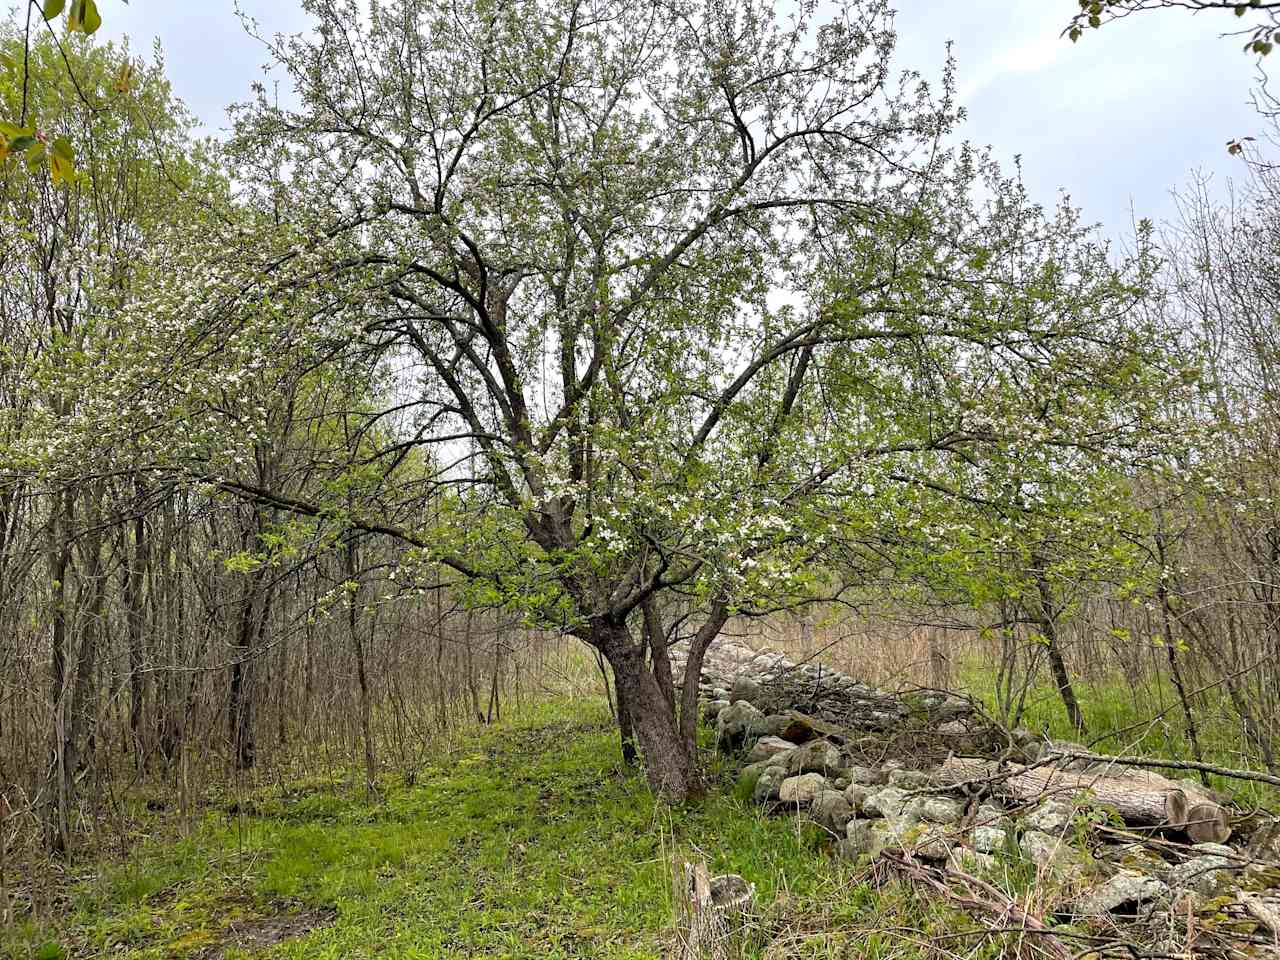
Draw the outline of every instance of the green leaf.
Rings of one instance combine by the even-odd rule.
[[[33,146],[27,149],[26,158],[27,165],[30,172],[35,173],[39,171],[46,158],[46,148],[36,140]]]
[[[50,147],[49,153],[51,176],[54,185],[70,184],[75,176],[74,152],[70,143],[64,138],[57,138]]]
[[[96,32],[101,26],[102,20],[96,5],[96,0],[84,0],[83,5],[83,9],[82,28],[86,34],[90,35]]]
[[[46,21],[50,21],[59,15],[62,11],[65,5],[65,0],[45,0],[42,10],[42,15]]]
[[[37,143],[35,137],[30,135],[23,135],[13,138],[9,145],[10,152],[23,152],[27,150]]]

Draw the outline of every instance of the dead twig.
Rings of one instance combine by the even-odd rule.
[[[1034,936],[1045,951],[1059,960],[1073,960],[1073,954],[1056,934],[1047,927],[1042,920],[1027,912],[1000,890],[985,881],[949,867],[932,867],[922,864],[908,855],[886,850],[880,854],[879,861],[892,867],[896,872],[928,886],[957,906],[994,917],[1001,923],[1011,919],[1010,932]],[[948,880],[958,881],[967,888],[967,893],[961,893],[948,884]]]

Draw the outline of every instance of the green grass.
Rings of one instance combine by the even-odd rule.
[[[718,872],[739,872],[756,883],[763,902],[803,901],[846,883],[847,867],[830,858],[817,828],[788,818],[768,819],[720,788],[702,803],[675,809],[656,803],[635,773],[620,766],[613,728],[600,707],[565,704],[549,707],[522,722],[484,729],[421,771],[414,787],[387,785],[377,803],[324,781],[261,791],[241,802],[248,814],[210,813],[190,840],[158,839],[137,850],[131,863],[102,867],[94,879],[74,887],[66,914],[44,929],[12,929],[4,949],[11,958],[34,958],[43,944],[58,943],[69,955],[141,958],[197,957],[221,943],[231,923],[259,916],[311,910],[333,911],[333,922],[261,953],[271,958],[659,958],[672,916],[670,874],[673,862],[696,851]]]
[[[238,797],[235,815],[221,801],[185,840],[158,832],[125,863],[99,863],[90,878],[72,887],[65,907],[53,923],[20,925],[0,935],[0,955],[22,960],[103,957],[157,960],[383,958],[454,958],[655,960],[671,955],[672,869],[694,855],[707,860],[713,872],[737,872],[755,884],[762,911],[757,958],[768,960],[937,960],[958,955],[995,959],[1007,944],[999,936],[979,935],[979,923],[918,885],[869,882],[865,868],[832,857],[828,839],[815,825],[794,817],[765,817],[732,782],[731,769],[703,744],[715,784],[706,800],[675,809],[655,802],[637,773],[621,765],[613,726],[602,704],[562,702],[539,707],[519,720],[484,728],[444,745],[411,786],[386,781],[376,802],[333,778],[293,780]],[[323,923],[253,952],[235,948],[234,930],[263,919],[312,914]],[[1031,890],[1040,880],[1015,858],[994,879],[1025,904],[1052,889]]]

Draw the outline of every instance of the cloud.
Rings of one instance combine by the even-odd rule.
[[[1047,19],[1024,30],[1024,37],[1015,45],[1001,50],[991,57],[971,66],[968,71],[961,70],[957,93],[961,103],[967,103],[996,81],[1012,74],[1032,74],[1052,66],[1070,47],[1070,43],[1059,36],[1061,24],[1056,20]]]

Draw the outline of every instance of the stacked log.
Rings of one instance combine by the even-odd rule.
[[[1113,774],[1094,771],[1070,771],[1048,766],[1025,767],[1016,765],[1001,767],[997,761],[951,757],[943,764],[938,774],[946,784],[989,782],[993,791],[1024,802],[1034,801],[1051,796],[1088,796],[1099,803],[1114,808],[1128,825],[1155,826],[1183,833],[1193,842],[1223,843],[1232,835],[1227,812],[1207,792],[1148,771]]]

